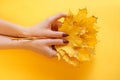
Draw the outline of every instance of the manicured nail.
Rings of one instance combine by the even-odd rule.
[[[69,41],[67,40],[63,40],[63,43],[69,43]]]
[[[55,45],[52,45],[52,49],[56,51]]]
[[[64,32],[62,36],[65,37],[69,36],[69,35],[65,33]]]
[[[51,27],[51,30],[56,31],[58,31],[58,27],[59,26],[55,25]]]

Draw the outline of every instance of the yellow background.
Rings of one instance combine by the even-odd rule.
[[[120,80],[120,0],[0,0],[0,18],[20,25],[25,26],[30,26],[35,24],[50,16],[59,12],[68,12],[70,8],[73,12],[77,12],[78,8],[86,8],[88,9],[88,13],[93,14],[98,17],[98,24],[100,28],[99,31],[98,35],[99,43],[97,44],[96,53],[94,61],[93,61],[89,63],[85,63],[81,64],[80,68],[71,66],[63,61],[58,62],[57,59],[49,59],[37,53],[31,52],[32,51],[20,50],[0,50],[0,80]]]

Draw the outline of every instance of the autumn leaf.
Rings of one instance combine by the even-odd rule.
[[[91,57],[95,51],[93,50],[95,50],[95,46],[97,42],[96,35],[97,31],[96,28],[96,24],[97,18],[94,16],[87,17],[87,9],[79,9],[78,13],[75,16],[70,10],[68,14],[68,15],[65,19],[62,25],[59,29],[59,31],[67,32],[65,33],[69,34],[69,36],[64,38],[65,39],[69,41],[69,43],[67,45],[63,46],[56,46],[57,54],[59,60],[64,59],[66,62],[75,66],[80,64],[80,62],[89,61],[91,60]]]

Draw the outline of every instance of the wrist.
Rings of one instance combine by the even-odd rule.
[[[10,45],[12,48],[21,49],[27,49],[29,44],[30,40],[12,40]]]
[[[22,31],[21,36],[24,37],[30,37],[31,35],[30,28],[22,28]]]
[[[24,35],[28,37],[32,37],[36,35],[33,34],[37,32],[34,32],[34,30],[31,26],[30,28],[26,28],[23,33]]]

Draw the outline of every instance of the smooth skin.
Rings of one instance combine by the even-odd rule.
[[[0,49],[17,49],[15,48],[27,49],[40,53],[44,54],[45,55],[50,57],[55,56],[56,56],[56,51],[51,47],[54,45],[66,45],[69,41],[62,39],[63,37],[67,37],[68,35],[67,33],[63,32],[61,32],[57,31],[58,27],[61,26],[62,23],[59,21],[57,21],[61,18],[66,17],[66,14],[64,13],[59,13],[50,17],[45,20],[44,20],[40,23],[34,26],[32,26],[29,28],[25,28],[21,26],[11,23],[10,23],[6,21],[0,20]],[[23,39],[19,40],[13,40],[9,37],[36,37],[36,39],[32,40]]]

